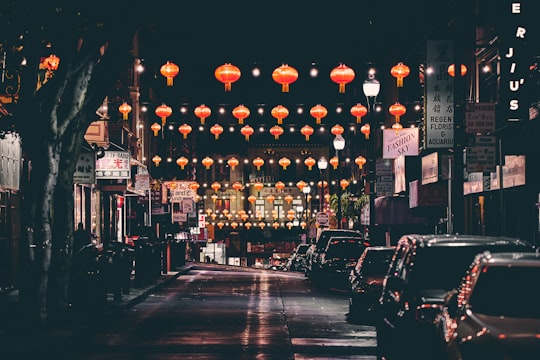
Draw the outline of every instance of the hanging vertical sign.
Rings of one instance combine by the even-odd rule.
[[[452,148],[454,144],[454,116],[453,79],[448,73],[448,66],[453,63],[453,48],[451,40],[427,40],[427,64],[425,76],[425,96],[426,100],[425,117],[424,121],[425,125],[425,148]]]
[[[527,26],[527,11],[525,3],[513,0],[501,0],[499,10],[503,15],[500,22],[497,26],[500,30],[500,48],[501,56],[499,113],[503,119],[509,122],[515,122],[529,119],[530,93],[527,89],[530,81],[528,76],[530,57],[528,53],[528,39],[532,39]]]

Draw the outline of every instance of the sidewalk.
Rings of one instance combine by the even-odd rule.
[[[107,302],[99,308],[70,311],[65,322],[61,327],[39,332],[39,336],[32,335],[33,332],[18,326],[18,290],[0,292],[0,358],[10,360],[3,354],[20,357],[31,353],[36,354],[46,349],[66,341],[72,336],[84,330],[98,325],[103,321],[109,320],[112,316],[125,310],[144,300],[150,294],[160,287],[178,278],[181,274],[186,273],[192,268],[193,264],[188,261],[184,266],[168,273],[163,273],[153,281],[140,285],[133,278],[129,294],[122,294],[121,300],[115,300],[112,294],[108,294]]]

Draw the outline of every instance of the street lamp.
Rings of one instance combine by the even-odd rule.
[[[339,181],[341,178],[342,169],[340,165],[339,166],[339,177],[337,182],[338,184],[338,200],[337,198],[338,203],[337,220],[338,224],[338,229],[342,228],[341,227],[342,214],[341,197],[341,188],[339,185]],[[345,145],[345,140],[342,135],[338,135],[334,138],[333,142],[333,146],[336,151],[336,156],[339,162],[339,151],[344,149]]]
[[[368,172],[367,178],[369,183],[369,231],[370,238],[373,234],[375,223],[375,198],[376,194],[375,190],[376,164],[376,132],[369,137],[367,146]],[[363,82],[363,91],[368,103],[368,123],[371,129],[375,130],[375,125],[373,115],[374,107],[376,99],[380,91],[380,82],[375,77],[375,70],[370,68],[367,79]]]
[[[308,216],[308,196],[310,193],[311,189],[310,185],[307,185],[302,188],[302,191],[305,196],[305,218],[307,222]]]
[[[317,165],[320,171],[320,178],[321,184],[320,189],[319,208],[319,212],[322,212],[323,210],[324,187],[324,181],[323,174],[324,170],[326,170],[328,166],[328,162],[326,158],[324,156],[320,156],[322,157],[318,160]]]

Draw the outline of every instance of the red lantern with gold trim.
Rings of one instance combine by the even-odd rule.
[[[269,194],[266,198],[266,199],[269,203],[273,203],[275,199],[275,196],[271,194]]]
[[[331,128],[331,133],[336,136],[338,135],[342,135],[344,133],[344,129],[341,125],[337,124]]]
[[[198,182],[193,182],[189,184],[190,189],[191,189],[195,192],[197,192],[200,186]]]
[[[166,120],[172,113],[172,108],[164,104],[162,104],[155,109],[155,114],[162,119],[162,126],[164,126],[166,122]]]
[[[340,64],[340,65],[336,67],[330,72],[330,76],[331,80],[338,84],[339,84],[339,93],[345,93],[345,85],[353,81],[355,77],[355,73],[353,69],[344,64]]]
[[[176,161],[176,163],[179,167],[180,165],[181,170],[184,170],[185,166],[189,163],[189,160],[187,158],[183,157],[179,157]]]
[[[308,185],[305,181],[301,180],[297,182],[296,185],[301,192],[302,192],[303,188],[307,186]]]
[[[282,92],[289,92],[289,85],[295,82],[298,78],[298,71],[294,67],[284,64],[279,67],[273,70],[272,77],[275,82],[282,85]]]
[[[452,77],[455,77],[455,64],[450,64],[447,70],[448,74]],[[467,69],[466,65],[462,64],[461,65],[460,67],[461,71],[461,75],[462,77],[466,75],[467,71]]]
[[[365,139],[369,139],[370,131],[370,125],[368,124],[364,124],[361,128],[361,133],[364,134],[365,138]]]
[[[231,157],[227,162],[227,163],[231,168],[233,171],[239,164],[239,160],[237,158],[233,157]]]
[[[389,113],[395,117],[396,122],[400,122],[400,116],[404,115],[406,112],[406,107],[398,102],[395,103],[389,107]]]
[[[364,168],[363,167],[363,165],[365,165],[367,161],[366,158],[362,156],[357,156],[359,157],[355,158],[355,164],[359,166],[360,169]]]
[[[132,111],[132,107],[126,102],[123,102],[119,107],[118,111],[122,114],[123,120],[128,120],[128,114]]]
[[[310,115],[316,119],[316,124],[320,124],[321,123],[321,119],[327,116],[328,112],[327,108],[321,105],[322,104],[317,104],[310,109]]]
[[[273,135],[275,140],[278,140],[280,135],[281,135],[284,133],[284,129],[281,127],[277,125],[274,125],[270,130],[270,134],[272,134]]]
[[[156,167],[158,167],[160,163],[162,160],[162,159],[159,155],[155,155],[152,159],[153,163],[154,162]]]
[[[184,139],[187,139],[188,134],[192,132],[192,127],[188,124],[183,124],[179,126],[178,131],[182,134]]]
[[[214,74],[216,79],[224,84],[226,92],[231,91],[232,87],[232,83],[238,81],[241,76],[241,73],[239,68],[229,63],[226,63],[218,67],[217,67]]]
[[[157,123],[153,123],[150,128],[153,132],[154,136],[157,136],[159,131],[161,130],[161,125]]]
[[[367,115],[368,111],[367,107],[361,104],[357,103],[357,104],[351,107],[350,112],[352,115],[356,117],[356,123],[361,123],[361,120],[363,116]]]
[[[306,125],[302,127],[300,133],[305,136],[306,141],[309,141],[311,135],[313,134],[314,130],[311,126],[307,125]]]
[[[316,160],[312,157],[309,157],[304,160],[304,164],[308,167],[308,170],[312,170],[312,167],[316,164]]]
[[[290,195],[287,195],[284,197],[285,201],[289,204],[293,201],[294,197],[293,196],[289,194]]]
[[[392,125],[392,129],[396,131],[395,132],[397,135],[399,132],[399,130],[403,129],[403,128],[402,124],[401,124],[397,122]]]
[[[278,105],[271,110],[271,115],[275,118],[277,119],[277,123],[280,124],[282,124],[284,119],[289,115],[289,111],[285,106],[281,105]]]
[[[245,119],[250,116],[250,111],[247,107],[243,105],[238,105],[240,106],[235,107],[232,111],[233,116],[238,119],[238,124],[243,124]]]
[[[392,67],[390,72],[392,76],[396,78],[397,80],[397,87],[403,87],[403,79],[409,75],[410,73],[410,68],[406,65],[401,62],[398,62],[397,64]]]
[[[260,170],[261,166],[265,165],[264,164],[264,160],[260,157],[256,157],[253,161],[252,163],[256,166],[257,170]]]
[[[248,201],[252,204],[256,202],[257,198],[256,196],[252,195],[251,194],[248,198]]]
[[[212,112],[210,108],[207,106],[203,104],[200,105],[194,109],[194,113],[200,120],[201,124],[203,124],[204,126],[205,120],[205,119],[209,117],[210,116]]]
[[[329,161],[329,162],[333,167],[334,170],[336,170],[339,164],[339,158],[336,156],[332,157]]]
[[[349,186],[350,182],[346,179],[342,179],[341,181],[340,179],[340,188],[341,186],[342,190],[344,190]]]
[[[214,124],[210,129],[210,133],[213,134],[216,140],[219,139],[219,135],[223,133],[224,130],[222,126],[218,124]]]
[[[201,163],[204,165],[207,170],[213,165],[214,161],[213,159],[207,156],[206,157],[202,159]]]
[[[173,80],[177,75],[179,72],[179,67],[175,64],[169,61],[168,61],[163,65],[161,66],[160,71],[161,75],[163,75],[167,80],[167,86],[173,86]]]
[[[279,181],[275,183],[275,186],[279,193],[280,192],[284,189],[285,186],[285,183],[281,181]]]
[[[245,126],[243,126],[240,131],[242,135],[244,135],[246,141],[249,141],[250,136],[254,133],[254,129],[251,126],[247,125]]]
[[[215,192],[217,193],[220,188],[221,188],[221,184],[218,182],[213,182],[211,185],[211,187],[214,191]]]
[[[232,188],[236,190],[236,191],[240,191],[243,187],[243,185],[239,182],[235,182],[232,184]]]
[[[264,184],[261,182],[255,182],[253,186],[257,192],[259,192],[264,188]]]
[[[248,222],[247,221],[244,225],[245,228],[249,230],[252,226],[252,223]]]
[[[278,162],[279,166],[280,165],[285,171],[290,164],[291,164],[291,160],[286,157],[282,157]]]

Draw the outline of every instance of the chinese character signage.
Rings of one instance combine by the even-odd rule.
[[[130,156],[129,152],[121,151],[105,151],[105,156],[102,158],[96,160],[96,179],[129,179],[131,175],[130,170]]]
[[[73,182],[77,184],[95,184],[96,174],[95,167],[96,161],[95,152],[82,152],[78,158],[77,163],[73,177]]]
[[[448,73],[448,66],[453,63],[453,49],[451,40],[431,40],[427,42],[427,65],[425,77],[426,104],[425,115],[425,120],[426,148],[449,148],[453,147],[454,139],[454,88],[453,79]]]

